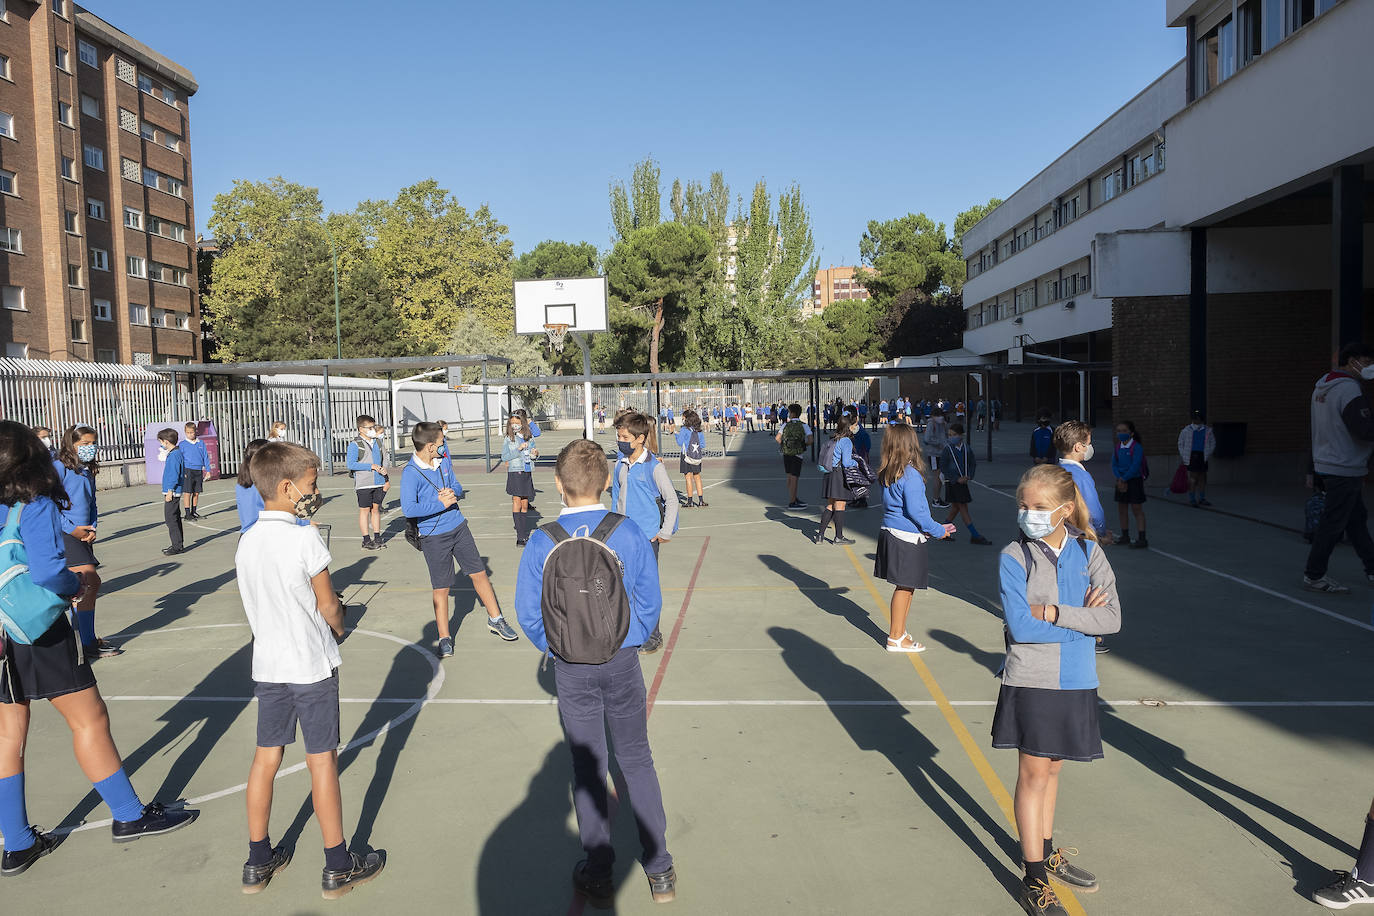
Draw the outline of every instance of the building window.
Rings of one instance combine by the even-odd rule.
[[[163,87],[161,93],[161,97],[165,104],[173,107],[177,107],[177,100],[175,92],[169,88]]]
[[[24,299],[24,288],[19,286],[3,285],[3,306],[7,309],[17,311],[26,311]]]
[[[124,207],[124,227],[139,230],[143,230],[143,212],[134,208]]]
[[[109,256],[106,250],[93,247],[89,249],[91,269],[105,271],[109,271]]]
[[[4,55],[0,55],[0,78],[7,80],[11,80],[10,67],[10,58]]]
[[[186,226],[150,216],[149,215],[147,224],[149,232],[181,242],[185,242],[185,236]]]
[[[93,300],[93,317],[97,320],[108,321],[112,321],[112,309],[110,300],[97,298]]]
[[[79,217],[77,212],[72,210],[64,210],[64,228],[67,233],[74,234],[79,234]]]
[[[71,105],[64,101],[58,101],[57,105],[58,115],[58,120],[63,126],[74,127],[74,123],[73,110]]]
[[[136,69],[132,63],[121,58],[116,57],[115,68],[115,74],[117,78],[131,85],[136,85]]]
[[[1295,32],[1308,22],[1315,18],[1316,12],[1316,0],[1290,0],[1290,32]]]
[[[123,178],[135,182],[139,182],[141,173],[140,162],[126,158],[121,158],[121,173]]]
[[[144,139],[155,142],[156,132],[153,126],[145,122],[139,126],[139,132]]]
[[[101,119],[100,110],[100,104],[98,99],[90,95],[82,94],[80,97],[81,110],[84,115],[97,119]]]
[[[121,107],[119,110],[119,125],[121,129],[134,133],[139,133],[139,122],[137,114]]]
[[[61,176],[65,179],[75,181],[76,179],[74,160],[65,156],[61,156]]]
[[[65,18],[65,4],[66,0],[51,0],[52,11],[57,15]]]
[[[79,59],[82,63],[94,68],[98,68],[98,54],[95,46],[83,40],[78,40],[78,53]]]
[[[60,46],[56,46],[56,65],[58,69],[66,72],[70,72],[69,67],[69,54],[68,50]]]
[[[28,359],[28,344],[24,343],[6,343],[6,348],[5,357],[11,359]]]
[[[104,157],[103,150],[98,147],[89,144],[85,144],[83,151],[83,159],[86,166],[97,170],[104,171]]]
[[[1196,42],[1196,79],[1197,91],[1200,95],[1214,88],[1234,73],[1236,57],[1235,29],[1232,17],[1228,16]]]
[[[185,331],[190,330],[189,323],[189,315],[184,313],[176,313],[175,319],[177,329]]]
[[[86,203],[88,217],[94,219],[102,221],[106,219],[105,212],[105,202],[91,198],[87,198]]]
[[[22,253],[22,240],[20,230],[7,227],[0,227],[0,250],[15,253]]]
[[[188,286],[188,271],[174,266],[154,262],[149,265],[149,275],[152,279],[162,282],[182,286]]]
[[[162,135],[161,144],[168,149],[174,151],[179,151],[181,139],[179,136],[162,130]]]
[[[10,171],[0,169],[0,193],[12,195],[17,195],[16,174]]]
[[[153,85],[150,78],[140,73],[137,78],[137,85],[140,91],[150,94],[153,92]]]
[[[129,305],[130,317],[130,323],[132,324],[145,326],[149,324],[147,306],[135,304]]]
[[[112,349],[96,349],[96,362],[105,363],[116,363],[115,351]]]
[[[0,136],[7,137],[13,139],[15,136],[13,126],[13,115],[5,112],[0,112]]]
[[[68,280],[67,281],[69,286],[79,288],[82,286],[81,279],[81,273],[82,269],[80,265],[74,264],[68,264],[67,267]]]
[[[1254,61],[1262,52],[1264,27],[1261,0],[1246,0],[1238,6],[1238,22],[1237,38],[1239,44],[1240,66],[1243,67]]]
[[[126,267],[127,273],[130,277],[143,278],[147,278],[147,272],[145,258],[130,256],[126,260]]]
[[[86,335],[86,323],[84,319],[77,319],[75,318],[71,320],[71,328],[72,340],[75,342],[84,342],[87,340]]]

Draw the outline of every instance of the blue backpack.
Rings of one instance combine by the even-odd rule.
[[[0,625],[6,637],[19,644],[31,644],[45,634],[57,619],[70,605],[68,601],[33,580],[28,563],[26,549],[20,536],[19,525],[24,503],[15,503],[0,535]]]

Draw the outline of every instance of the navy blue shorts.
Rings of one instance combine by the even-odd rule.
[[[380,506],[384,503],[385,495],[384,487],[380,486],[357,489],[356,492],[358,508],[363,509],[367,509],[373,506]]]
[[[198,469],[188,469],[183,470],[183,492],[187,494],[200,493],[203,491],[204,470]]]
[[[471,533],[468,523],[464,521],[456,529],[438,534],[420,536],[421,548],[427,565],[432,589],[446,589],[452,586],[454,579],[454,562],[457,562],[459,570],[465,575],[470,576],[486,572],[486,567]]]
[[[329,678],[312,684],[255,683],[254,694],[258,701],[257,746],[266,748],[283,747],[295,742],[298,721],[307,754],[325,753],[336,749],[340,741],[339,682],[336,668]]]

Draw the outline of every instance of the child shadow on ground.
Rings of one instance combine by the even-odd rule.
[[[1101,720],[1102,738],[1109,744],[1192,796],[1280,855],[1291,870],[1296,890],[1305,895],[1332,880],[1331,868],[1314,861],[1264,826],[1238,805],[1236,801],[1257,809],[1329,847],[1348,861],[1359,854],[1355,847],[1289,810],[1192,762],[1180,747],[1127,721],[1108,706],[1103,706]]]
[[[771,521],[778,522],[793,530],[804,534],[809,538],[814,538],[815,533],[818,526],[818,520],[810,514],[810,510],[798,510],[809,514],[803,515],[777,507],[765,507],[765,517]]]
[[[983,863],[990,873],[1013,897],[1020,893],[1020,876],[1008,864],[1021,861],[1019,844],[1002,823],[972,797],[961,784],[934,761],[938,748],[907,719],[908,712],[891,693],[857,668],[843,662],[828,647],[793,629],[773,626],[767,631],[781,648],[783,660],[802,684],[826,701],[879,700],[883,705],[858,707],[835,703],[828,708],[860,749],[881,752],[909,784],[926,807]],[[979,825],[983,834],[975,833],[965,818]]]
[[[153,602],[155,609],[153,613],[130,625],[111,637],[118,640],[121,648],[125,648],[143,634],[159,630],[189,617],[191,610],[200,599],[217,592],[236,578],[235,570],[231,569],[168,593]],[[106,591],[102,585],[102,596]]]
[[[497,825],[482,848],[477,869],[478,912],[484,916],[503,916],[507,914],[580,912],[570,883],[573,866],[584,857],[572,804],[572,752],[565,737],[548,751],[538,771],[531,778],[525,798]],[[617,818],[618,807],[628,803],[628,790],[616,766],[612,747],[610,776],[615,788],[609,799],[612,845],[623,852],[616,859],[613,878],[618,889],[641,869],[638,858],[641,848],[633,818]],[[551,697],[556,694],[553,664],[536,666],[536,681]],[[557,716],[556,705],[550,713]]]
[[[100,592],[102,597],[110,595],[123,589],[131,588],[149,579],[164,577],[179,569],[179,564],[171,562],[163,561],[146,566],[125,574],[115,577],[103,579]]]
[[[987,669],[990,673],[995,675],[1001,670],[1005,657],[1005,652],[994,652],[978,648],[962,636],[942,629],[928,630],[929,637],[956,652],[964,654]]]
[[[829,582],[810,575],[782,558],[772,555],[759,555],[759,559],[772,571],[797,586],[800,592],[818,608],[830,614],[844,618],[860,632],[885,645],[888,635],[887,631],[877,624],[864,608],[843,595],[850,590],[846,586],[832,587]]]

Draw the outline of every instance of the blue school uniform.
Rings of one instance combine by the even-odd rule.
[[[634,521],[650,540],[656,536],[671,537],[677,530],[677,501],[675,497],[670,508],[655,478],[657,469],[663,465],[656,455],[647,452],[643,460],[632,462],[622,454],[617,462],[612,475],[612,507],[624,507],[620,511]],[[622,468],[627,468],[624,499],[622,504]]]
[[[194,442],[183,438],[176,447],[181,451],[185,470],[197,471],[207,471],[209,466],[208,448],[203,440],[198,439]]]
[[[367,489],[384,486],[388,478],[379,472],[372,470],[373,465],[382,466],[384,461],[382,445],[379,439],[375,439],[365,445],[361,440],[354,440],[349,443],[346,455],[347,468],[353,472],[356,489]],[[370,446],[364,455],[363,448]]]
[[[90,469],[84,466],[77,470],[70,469],[59,460],[55,460],[53,464],[70,501],[69,507],[61,510],[62,530],[69,535],[78,527],[96,525],[98,514],[94,478]]]
[[[1092,530],[1100,536],[1106,532],[1105,514],[1092,476],[1082,464],[1068,459],[1060,459],[1059,465],[1070,473],[1074,480],[1076,487],[1088,510]]]
[[[1143,448],[1132,438],[1128,443],[1118,443],[1114,448],[1111,464],[1113,475],[1118,479],[1128,481],[1142,476],[1142,471],[1144,456]]]
[[[27,557],[29,573],[35,583],[61,596],[74,596],[80,589],[79,579],[68,567],[62,533],[66,523],[56,503],[48,496],[39,496],[24,506],[18,527]],[[13,506],[0,505],[0,526],[7,522]]]
[[[451,463],[441,459],[437,469],[423,468],[413,456],[403,470],[400,489],[402,511],[406,517],[416,520],[419,533],[422,537],[446,533],[455,529],[464,523],[465,519],[457,503],[446,508],[436,494],[440,489],[451,488],[457,496],[462,494],[462,488],[454,476]]]
[[[164,493],[169,492],[178,497],[182,495],[183,484],[184,458],[179,448],[174,447],[167,450],[164,459],[164,464],[161,481],[161,488]]]

